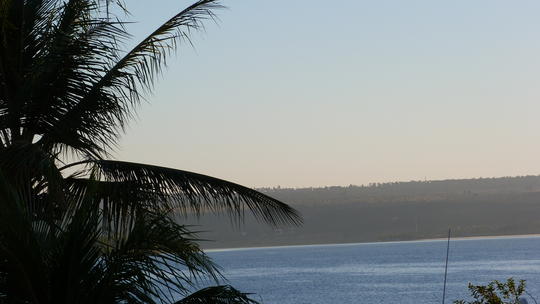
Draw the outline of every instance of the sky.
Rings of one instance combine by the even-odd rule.
[[[206,22],[206,31],[192,35],[193,46],[182,45],[175,56],[171,57],[148,102],[139,108],[137,120],[133,121],[120,141],[116,158],[170,167],[206,174],[254,187],[300,187],[363,184],[374,182],[490,177],[540,174],[540,1],[475,0],[445,1],[419,0],[336,1],[300,0],[231,0],[221,2],[228,8],[217,11],[219,23]],[[182,0],[138,1],[126,1],[131,14],[130,20],[138,22],[128,27],[137,41],[191,2]]]

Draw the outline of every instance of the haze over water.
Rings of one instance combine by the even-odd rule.
[[[446,240],[429,241],[354,244],[311,246],[300,246],[214,251],[209,253],[221,267],[232,285],[243,291],[256,293],[255,299],[259,299],[266,304],[280,304],[375,303],[387,303],[416,304],[441,303],[443,286],[446,249]],[[465,239],[451,240],[450,251],[446,303],[459,299],[467,298],[468,294],[467,283],[484,284],[495,279],[504,280],[510,277],[527,280],[527,291],[540,300],[540,237],[516,237],[514,238]]]

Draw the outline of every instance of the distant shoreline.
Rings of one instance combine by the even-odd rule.
[[[427,239],[405,240],[389,241],[367,242],[334,243],[305,244],[299,245],[284,245],[268,246],[246,247],[222,248],[204,249],[203,252],[227,252],[231,251],[254,250],[269,249],[292,248],[317,247],[332,246],[349,246],[358,245],[381,244],[404,243],[416,243],[423,242],[442,241],[446,241],[448,238],[425,238]],[[451,237],[451,241],[464,241],[471,240],[494,239],[508,239],[531,238],[540,238],[540,234],[520,234],[516,235],[495,235],[477,236],[455,237],[456,238]]]
[[[220,249],[303,245],[432,240],[446,239],[448,228],[452,228],[452,237],[479,237],[484,238],[506,236],[533,235],[540,233],[540,176],[484,179],[436,181],[377,184],[365,187],[358,186],[299,189],[270,189],[266,193],[275,199],[285,202],[298,211],[306,219],[300,227],[290,226],[276,227],[263,225],[251,216],[246,216],[242,227],[231,227],[230,222],[217,215],[207,215],[193,223],[205,227],[204,240],[214,240],[200,244],[206,249]]]

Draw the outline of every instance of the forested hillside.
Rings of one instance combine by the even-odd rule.
[[[224,217],[205,215],[197,224],[203,224],[206,232],[198,234],[203,238],[217,241],[204,242],[204,247],[211,248],[305,244],[407,240],[444,237],[450,227],[455,237],[472,236],[486,236],[540,233],[540,176],[524,176],[520,177],[488,178],[434,181],[419,181],[373,184],[361,186],[310,188],[295,189],[273,188],[258,189],[269,195],[288,203],[299,210],[304,217],[305,223],[300,227],[288,227],[272,228],[257,224],[254,219],[247,217],[243,226],[236,226]]]

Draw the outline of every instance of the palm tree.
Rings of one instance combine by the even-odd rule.
[[[229,286],[217,285],[192,293],[199,284],[219,283],[222,277],[218,268],[197,245],[197,237],[189,228],[174,221],[172,215],[197,216],[205,212],[225,212],[235,220],[241,220],[247,209],[259,219],[272,225],[301,223],[301,219],[296,211],[283,203],[246,187],[202,174],[143,164],[110,160],[116,141],[139,104],[150,90],[168,55],[182,42],[189,42],[189,33],[201,28],[203,20],[214,18],[213,10],[221,8],[217,0],[200,0],[178,13],[130,50],[122,49],[129,37],[122,20],[110,12],[109,5],[124,9],[121,3],[95,0],[0,0],[0,303],[233,303],[255,303],[246,295]]]

